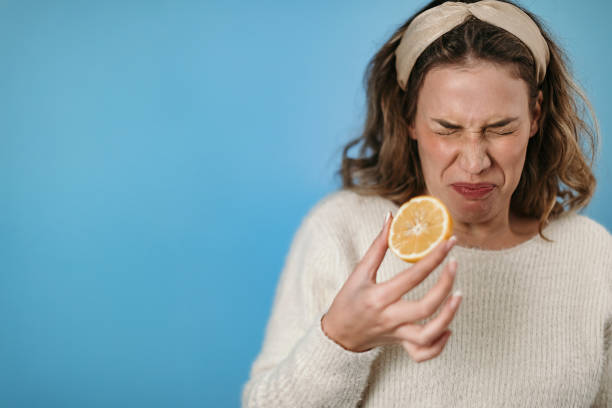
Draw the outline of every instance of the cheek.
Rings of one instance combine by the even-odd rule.
[[[509,140],[494,146],[494,157],[503,172],[507,182],[511,182],[511,184],[517,184],[521,176],[524,164],[526,152],[526,144],[516,143],[516,141]]]
[[[453,145],[438,138],[432,137],[421,139],[419,143],[419,152],[422,163],[431,166],[443,166],[448,159],[453,156]]]

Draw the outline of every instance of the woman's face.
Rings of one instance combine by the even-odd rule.
[[[483,62],[470,67],[454,66],[435,68],[427,72],[417,103],[417,110],[414,123],[410,130],[411,137],[418,141],[418,149],[428,194],[438,197],[447,205],[454,219],[461,223],[482,223],[509,217],[510,199],[519,182],[525,160],[528,141],[538,130],[537,120],[539,116],[540,94],[534,117],[530,116],[527,84],[521,79],[513,77],[508,70],[498,65]],[[456,190],[455,183],[487,183],[493,186],[492,190],[482,197],[465,196]]]

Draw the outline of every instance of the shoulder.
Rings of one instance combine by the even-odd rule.
[[[543,233],[547,236],[558,242],[562,256],[569,261],[573,261],[580,265],[591,265],[588,269],[602,271],[609,283],[612,290],[612,235],[606,227],[591,217],[571,211],[563,214],[556,218]]]
[[[341,189],[329,193],[314,204],[306,214],[302,222],[303,228],[307,229],[311,238],[327,245],[335,245],[348,258],[354,261],[360,258],[380,231],[386,211],[396,209],[395,203],[379,195],[364,195],[351,190]]]
[[[599,243],[612,250],[612,235],[606,227],[594,219],[586,215],[578,213],[574,211],[570,211],[562,214],[553,221],[552,220],[551,227],[556,229],[558,233],[565,235],[570,235],[575,239],[586,239],[590,241]]]
[[[303,218],[310,223],[323,226],[330,230],[348,233],[347,228],[354,227],[362,223],[356,221],[367,221],[371,218],[378,216],[382,209],[391,209],[394,205],[389,201],[381,196],[373,195],[363,195],[351,190],[341,189],[329,193],[314,204]],[[382,217],[380,221],[382,224]]]
[[[356,211],[360,208],[369,197],[362,196],[353,191],[344,189],[331,192],[323,197],[312,206],[307,215],[307,217],[322,219],[326,219],[347,211],[351,212]]]
[[[325,240],[333,240],[333,237],[339,234],[339,230],[343,224],[343,219],[346,213],[354,213],[359,204],[357,194],[351,191],[345,190],[337,190],[327,194],[314,203],[303,216],[296,233],[298,237],[307,237],[320,243]]]

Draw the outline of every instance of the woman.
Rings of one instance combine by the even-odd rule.
[[[433,1],[402,25],[371,61],[367,74],[368,113],[363,135],[345,147],[342,166],[343,188],[320,201],[306,216],[294,238],[278,286],[261,353],[254,362],[241,398],[244,407],[492,407],[612,407],[612,236],[604,227],[576,211],[587,204],[595,190],[595,179],[580,144],[585,137],[595,158],[596,135],[577,114],[577,98],[589,101],[571,79],[564,54],[534,16],[510,2],[486,1],[462,3]],[[393,256],[385,256],[391,215],[403,202],[420,193],[434,195],[445,203],[453,217],[455,238],[441,243],[426,257],[410,266]],[[347,158],[348,149],[362,141],[359,159]],[[454,287],[460,288],[464,296],[448,296]]]

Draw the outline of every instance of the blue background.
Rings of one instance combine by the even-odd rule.
[[[365,110],[362,78],[367,62],[399,24],[425,2],[399,1],[163,1],[0,1],[0,389],[0,407],[237,407],[251,364],[260,349],[277,282],[291,239],[303,216],[314,203],[341,184],[333,175],[340,163],[340,148],[359,132]],[[588,93],[600,119],[604,158],[612,154],[609,68],[611,64],[609,17],[612,11],[609,1],[531,1],[521,3],[543,18],[572,59],[577,78]],[[612,230],[610,160],[600,160],[596,170],[598,189],[585,213]]]

